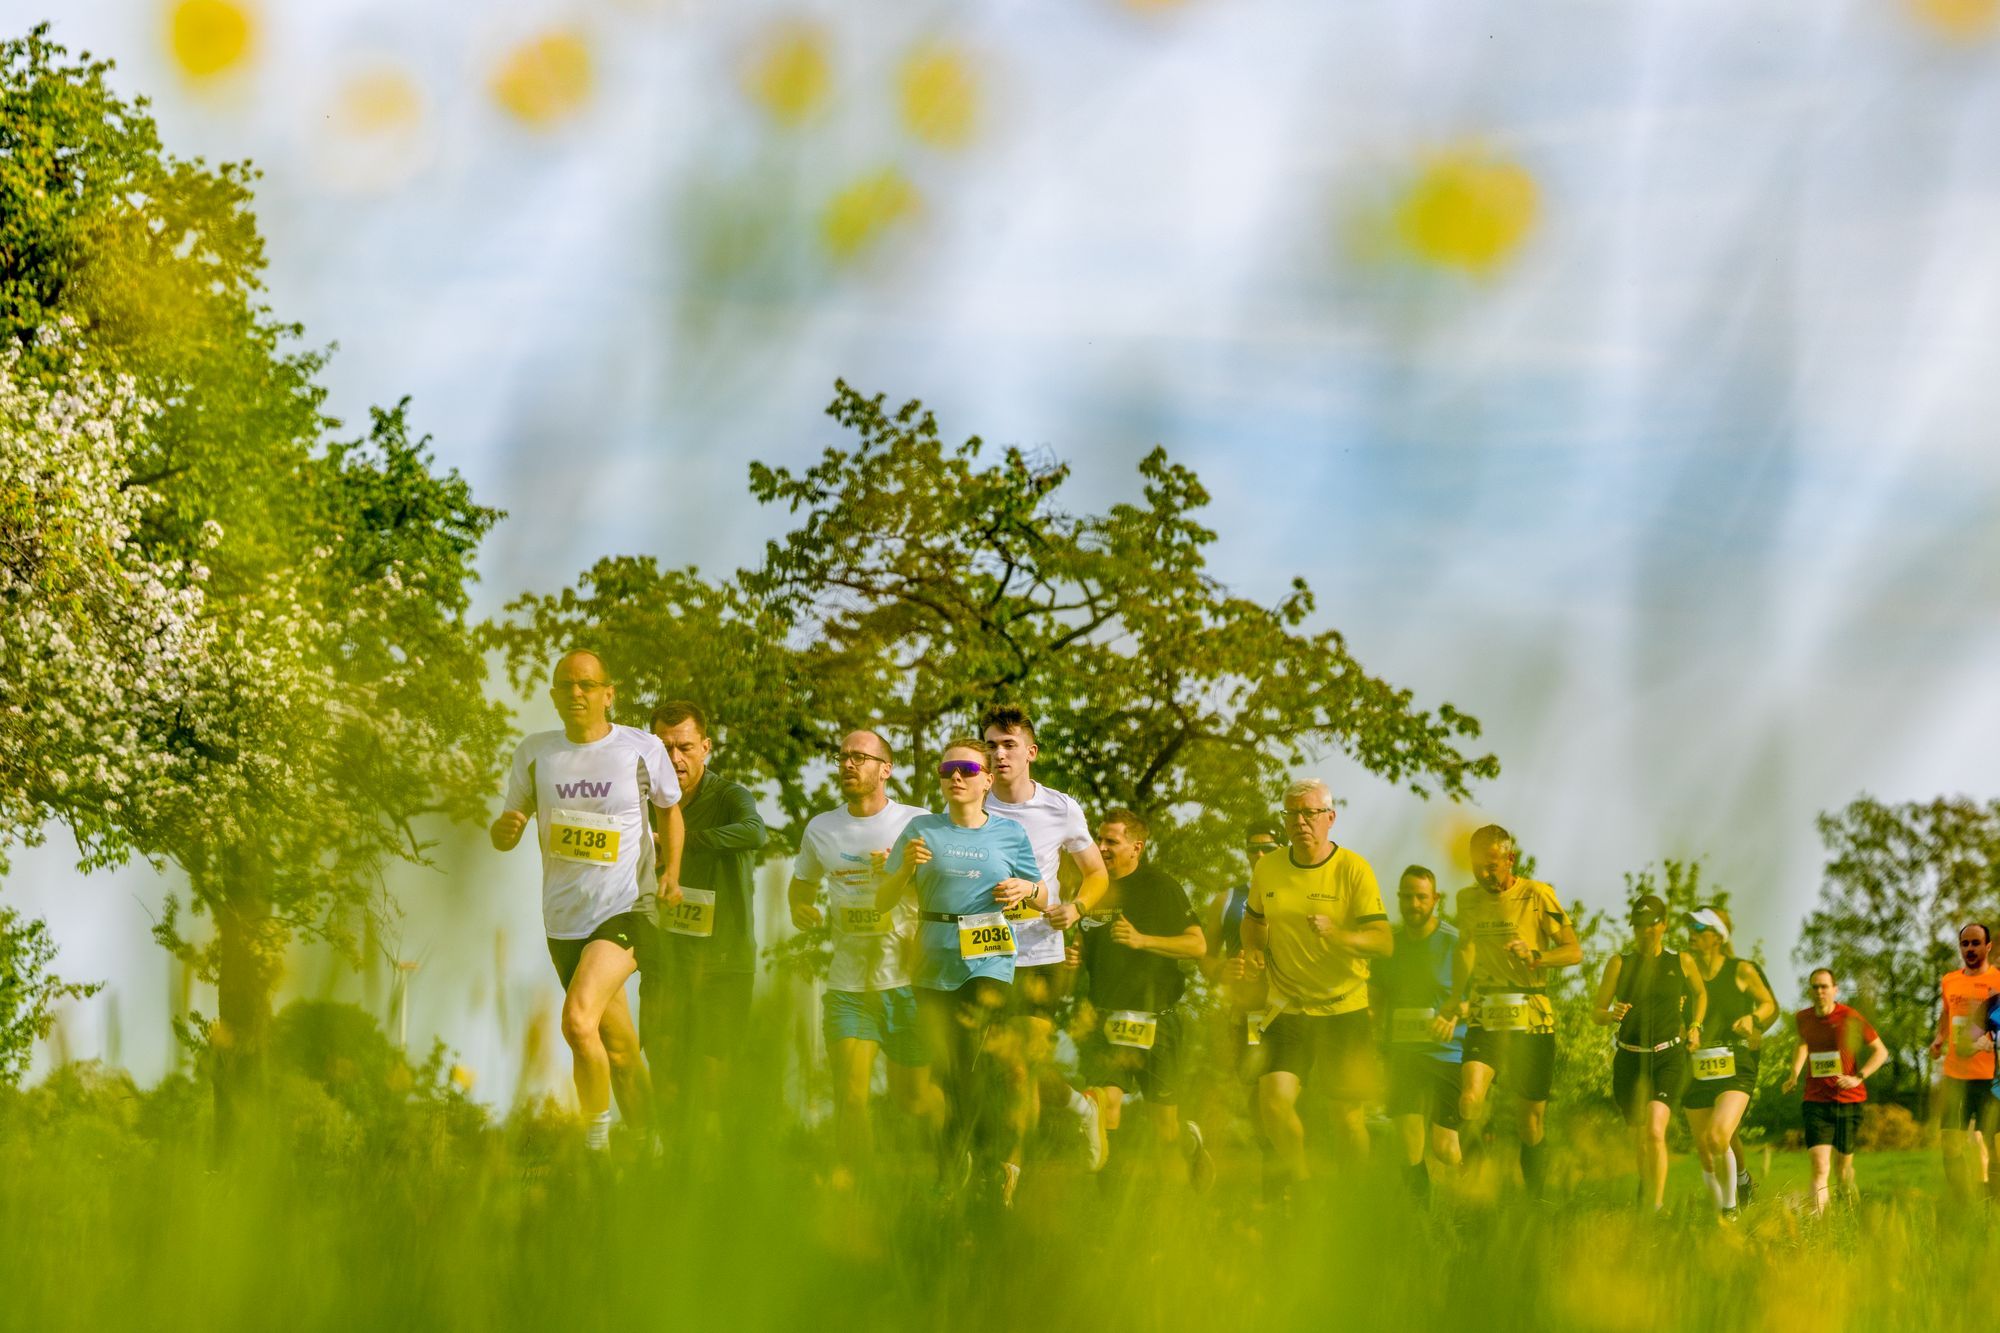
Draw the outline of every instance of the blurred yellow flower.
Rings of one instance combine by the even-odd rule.
[[[1395,214],[1396,233],[1404,246],[1421,261],[1483,273],[1511,257],[1531,230],[1538,215],[1538,194],[1534,178],[1517,163],[1492,159],[1476,151],[1462,148],[1439,156],[1426,165],[1403,194]]]
[[[794,23],[775,29],[761,42],[750,63],[745,80],[747,93],[779,123],[790,126],[801,124],[823,106],[830,90],[831,68],[824,34],[814,26]]]
[[[452,1084],[462,1093],[470,1093],[474,1085],[476,1077],[473,1071],[461,1064],[455,1064],[451,1067],[449,1076]]]
[[[827,248],[836,259],[849,260],[872,246],[893,226],[919,213],[922,201],[916,189],[903,173],[892,166],[865,176],[844,188],[832,198],[822,218],[822,237]]]
[[[354,135],[374,135],[407,128],[421,117],[422,96],[410,77],[398,70],[380,69],[357,74],[344,85],[338,97],[336,115],[339,128]]]
[[[900,111],[905,128],[914,136],[937,147],[953,149],[965,146],[975,135],[978,117],[978,77],[966,56],[947,48],[933,46],[919,49],[906,60],[899,74]]]
[[[1908,0],[1917,16],[1953,37],[1966,39],[1980,37],[1992,31],[2000,17],[2000,0]]]
[[[593,72],[590,49],[580,33],[563,29],[543,34],[514,48],[502,62],[491,81],[491,91],[502,107],[519,120],[535,129],[549,128],[574,114],[585,104],[591,91]]]
[[[180,0],[172,6],[169,21],[169,37],[172,56],[183,73],[194,79],[206,79],[227,73],[244,62],[251,52],[254,36],[253,18],[246,5],[228,0]]]

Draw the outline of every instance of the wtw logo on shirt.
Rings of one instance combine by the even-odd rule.
[[[568,783],[554,783],[556,794],[562,798],[571,798],[584,797],[601,798],[609,795],[613,784],[609,781],[597,782],[585,780]]]

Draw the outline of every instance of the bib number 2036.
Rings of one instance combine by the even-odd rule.
[[[715,895],[713,890],[683,889],[683,899],[671,907],[662,906],[662,925],[667,931],[685,936],[704,938],[712,937],[715,921]]]
[[[958,924],[959,951],[963,959],[974,959],[992,956],[1011,956],[1017,952],[1012,928],[1000,912],[992,912],[960,917]]]
[[[615,864],[618,858],[620,831],[615,820],[609,816],[590,812],[558,809],[551,812],[549,826],[549,854],[558,859],[589,864]]]

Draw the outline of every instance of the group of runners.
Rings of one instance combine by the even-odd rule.
[[[1557,1059],[1551,974],[1584,962],[1574,925],[1550,885],[1517,873],[1514,837],[1495,824],[1470,835],[1472,876],[1446,922],[1436,874],[1413,864],[1398,877],[1393,921],[1371,864],[1333,837],[1338,812],[1324,782],[1296,781],[1282,795],[1279,822],[1245,830],[1246,881],[1217,896],[1204,921],[1184,887],[1148,862],[1149,821],[1131,809],[1104,810],[1093,828],[1079,802],[1036,781],[1033,719],[1004,703],[938,753],[939,812],[890,799],[897,757],[885,736],[864,726],[844,736],[834,759],[842,802],[806,823],[787,895],[794,928],[827,931],[832,948],[820,1015],[833,1088],[835,1157],[827,1179],[851,1186],[873,1161],[876,1061],[884,1060],[887,1098],[933,1145],[942,1189],[980,1183],[1011,1205],[1035,1127],[1065,1114],[1080,1128],[1092,1171],[1131,1155],[1204,1189],[1216,1170],[1200,1126],[1180,1113],[1189,1042],[1186,981],[1197,964],[1224,1000],[1227,1058],[1260,1145],[1266,1199],[1286,1207],[1321,1159],[1345,1168],[1370,1154],[1369,1109],[1386,1109],[1409,1190],[1427,1200],[1435,1178],[1486,1171],[1519,1182],[1533,1198],[1547,1193],[1546,1113]],[[721,1113],[750,1015],[755,966],[754,873],[768,835],[750,791],[711,769],[710,721],[693,702],[661,704],[644,730],[610,721],[617,688],[595,653],[574,650],[555,663],[550,692],[562,728],[527,736],[516,752],[491,843],[506,852],[537,825],[548,949],[565,993],[561,1021],[590,1147],[608,1145],[614,1099],[632,1126],[655,1124],[655,1097],[695,1124]],[[1669,1119],[1684,1110],[1714,1208],[1732,1215],[1754,1188],[1737,1134],[1756,1091],[1762,1051],[1779,1008],[1760,966],[1733,953],[1729,913],[1713,904],[1685,917],[1691,950],[1667,950],[1668,905],[1647,895],[1631,907],[1632,946],[1605,964],[1591,1016],[1614,1031],[1613,1094],[1633,1133],[1642,1205],[1664,1204]],[[1809,978],[1813,1004],[1796,1014],[1788,1093],[1805,1077],[1803,1119],[1817,1209],[1851,1177],[1866,1081],[1888,1058],[1881,1040],[1822,968]],[[1983,924],[1960,934],[1965,967],[1945,979],[1937,1053],[1946,1058],[1948,1168],[1965,1189],[1986,1177],[1994,1115],[1991,997],[2000,991]],[[1058,1020],[1068,1013],[1076,1060],[1065,1059]],[[640,973],[637,1018],[625,996]],[[1307,1119],[1325,1139],[1309,1154]]]

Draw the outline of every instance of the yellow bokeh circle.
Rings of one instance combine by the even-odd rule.
[[[594,71],[590,47],[581,34],[572,30],[558,30],[524,41],[504,56],[491,81],[491,92],[502,108],[518,120],[534,128],[549,128],[576,114],[587,102],[593,87]]]
[[[805,122],[825,104],[830,92],[832,78],[827,39],[818,28],[803,24],[787,24],[770,32],[754,52],[745,75],[746,92],[775,120],[787,126]]]
[[[1438,155],[1426,164],[1404,191],[1395,212],[1395,231],[1402,245],[1420,261],[1477,273],[1489,271],[1513,256],[1534,228],[1540,207],[1535,179],[1521,165],[1467,148]]]
[[[178,68],[187,76],[201,81],[226,74],[240,67],[252,53],[255,36],[255,24],[249,7],[234,0],[178,0],[170,8],[168,30],[170,51]]]
[[[928,46],[915,51],[903,64],[898,77],[899,110],[904,127],[915,137],[938,148],[956,149],[968,143],[977,135],[979,112],[979,79],[967,55],[946,47]]]
[[[835,193],[822,218],[822,240],[833,257],[840,260],[853,259],[878,243],[893,227],[915,216],[921,209],[921,198],[915,187],[901,171],[890,167],[864,176]]]

